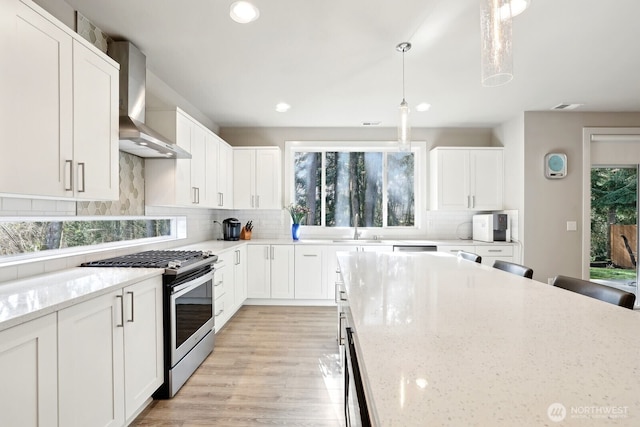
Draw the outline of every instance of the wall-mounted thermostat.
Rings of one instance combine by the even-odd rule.
[[[564,178],[567,173],[567,158],[566,154],[560,153],[548,153],[545,157],[545,178],[555,179]]]

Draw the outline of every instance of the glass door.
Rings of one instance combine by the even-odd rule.
[[[590,280],[621,289],[635,294],[638,300],[637,284],[638,274],[638,175],[639,165],[625,165],[621,166],[593,166],[591,172],[591,229]]]

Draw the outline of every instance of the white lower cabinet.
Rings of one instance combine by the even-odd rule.
[[[247,298],[247,247],[244,246],[234,251],[234,311],[237,311],[244,303]]]
[[[58,425],[57,388],[58,384],[57,371],[56,314],[53,313],[0,332],[0,375],[2,382],[0,389],[0,426],[46,427]]]
[[[475,253],[482,257],[482,264],[492,266],[495,260],[499,260],[511,262],[516,262],[514,256],[514,249],[512,245],[480,245],[475,247]]]
[[[464,251],[474,253],[482,257],[482,264],[485,265],[492,266],[495,260],[501,260],[511,262],[517,262],[514,256],[514,247],[510,244],[499,244],[485,243],[487,244],[467,245],[437,245],[438,252],[446,252],[455,255],[460,251]]]
[[[164,382],[163,315],[163,291],[161,279],[155,278],[146,280],[130,286],[124,289],[124,301],[125,313],[131,316],[125,318],[124,336],[125,382],[125,415],[127,423],[136,415],[138,411],[146,401],[158,388]]]
[[[290,299],[294,298],[294,249],[293,245],[249,245],[247,249],[247,272],[247,298],[257,298]]]
[[[468,252],[475,253],[476,248],[475,246],[465,245],[437,245],[437,251],[440,252],[444,252],[449,253],[456,256],[459,251],[463,251]]]
[[[243,304],[247,297],[246,263],[247,251],[246,247],[241,247],[236,249],[226,251],[218,254],[218,261],[215,266],[214,286],[215,328],[217,334]]]
[[[234,269],[235,255],[233,251],[218,254],[218,261],[215,266],[214,285],[214,295],[215,331],[219,332],[233,314],[234,296]]]
[[[117,291],[83,302],[58,312],[58,334],[59,422],[60,426],[123,426],[138,412],[140,407],[163,382],[162,309],[162,283],[159,277],[146,280]]]
[[[294,295],[296,299],[327,299],[327,283],[324,276],[324,246],[303,245],[295,246],[295,278]]]

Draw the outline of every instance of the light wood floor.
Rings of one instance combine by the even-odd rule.
[[[343,382],[335,336],[336,322],[335,307],[303,307],[243,306],[217,335],[214,352],[205,361],[173,399],[155,401],[134,421],[133,426],[189,427],[194,426],[231,426],[235,427],[265,425],[308,426],[344,426],[342,400]]]

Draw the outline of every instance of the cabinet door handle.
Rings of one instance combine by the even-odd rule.
[[[116,324],[116,327],[124,327],[124,313],[123,296],[121,295],[116,295],[116,299],[117,297],[120,301],[120,324]]]
[[[218,192],[218,206],[222,206],[222,193],[220,192]]]
[[[274,254],[274,248],[272,245],[271,250],[271,259],[273,260],[275,259]]]
[[[257,195],[256,196],[256,208],[259,208],[260,206],[260,199],[259,197],[261,196]]]
[[[250,197],[251,201],[250,202],[250,207],[253,208],[254,206],[254,202],[255,198],[252,194]]]
[[[215,317],[217,317],[223,313],[224,311],[224,309],[220,309],[220,311],[218,311],[215,315]]]
[[[130,295],[131,308],[130,313],[131,314],[129,322],[133,323],[134,321],[134,292],[132,291],[128,291],[127,294]]]
[[[65,163],[65,178],[66,176],[66,170],[67,164],[69,167],[69,185],[67,188],[65,185],[65,191],[73,191],[73,161],[71,160],[66,160]]]
[[[240,255],[240,251],[238,250],[235,251],[236,255],[236,261],[235,265],[239,265],[241,261]]]
[[[78,173],[80,176],[81,183],[82,185],[82,189],[78,189],[78,192],[85,192],[85,163],[83,162],[79,162],[78,165]],[[80,167],[82,170],[81,176],[80,173]]]
[[[199,187],[196,187],[197,201],[197,202],[195,203],[200,204],[200,191]]]
[[[342,301],[347,301],[344,299],[342,299],[342,295],[343,291],[341,291],[341,286],[342,288],[343,284],[342,282],[336,282],[335,285],[334,299],[336,303],[338,303]]]
[[[303,254],[304,257],[316,257],[319,255],[315,254]]]
[[[344,337],[342,334],[343,329],[342,326],[343,322],[345,319],[344,312],[341,312],[339,316],[339,325],[338,340],[338,344],[340,345],[344,345]]]
[[[265,259],[268,260],[270,259],[269,254],[269,248],[267,245],[265,248]]]
[[[503,251],[499,249],[489,249],[488,252],[495,253],[502,253]]]
[[[472,195],[471,198],[471,207],[474,208],[475,208],[475,196]]]

